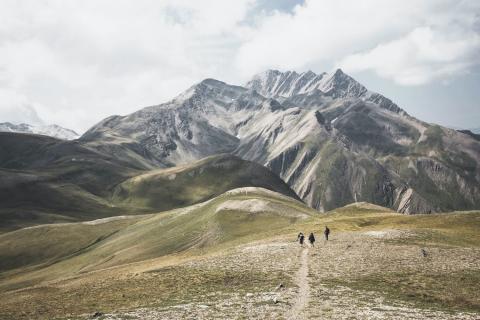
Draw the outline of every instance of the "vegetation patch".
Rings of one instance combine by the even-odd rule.
[[[356,290],[372,291],[379,292],[388,300],[392,302],[399,300],[411,303],[417,307],[422,308],[433,308],[441,310],[456,311],[467,311],[480,312],[480,292],[478,289],[478,283],[480,283],[480,270],[465,270],[452,273],[430,272],[411,272],[379,273],[357,278],[344,279],[338,278],[324,280],[328,284],[334,286],[340,285],[349,287]]]
[[[127,278],[111,279],[107,282],[92,283],[81,287],[64,287],[54,290],[44,288],[26,293],[18,297],[16,302],[11,301],[2,306],[3,314],[23,318],[50,319],[67,314],[77,315],[84,314],[92,314],[100,309],[102,313],[117,312],[121,310],[129,310],[146,307],[151,308],[161,308],[190,303],[213,303],[218,299],[228,298],[232,294],[246,294],[274,290],[278,283],[290,284],[290,278],[282,272],[278,271],[265,272],[257,269],[231,270],[222,267],[214,268],[203,268],[186,266],[165,267],[143,274],[132,274]],[[18,307],[22,309],[23,315],[19,315]]]

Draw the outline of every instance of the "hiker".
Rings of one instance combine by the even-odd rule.
[[[305,238],[303,233],[301,232],[300,232],[297,238],[297,239],[302,247],[303,247],[304,239]]]
[[[326,226],[324,232],[325,238],[328,242],[328,238],[330,233],[330,229]]]
[[[314,232],[310,233],[308,240],[309,240],[311,246],[314,247],[315,237],[313,233]]]

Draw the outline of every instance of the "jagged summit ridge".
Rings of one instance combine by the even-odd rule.
[[[324,78],[323,82],[319,83],[318,89],[335,98],[357,97],[361,97],[369,91],[365,87],[348,75],[344,73],[341,69],[337,69],[334,74]]]
[[[289,98],[296,95],[304,94],[308,95],[321,94],[334,99],[343,98],[360,98],[367,102],[371,102],[391,111],[407,113],[389,99],[377,93],[370,91],[357,81],[340,69],[338,69],[330,74],[324,72],[319,74],[310,71],[299,73],[292,71],[283,72],[276,70],[268,70],[254,76],[251,80],[246,83],[245,87],[255,90],[263,96],[280,99]]]
[[[325,73],[320,74],[318,75],[311,71],[305,72],[300,74],[294,71],[289,71],[283,72],[276,70],[268,70],[254,76],[245,86],[254,90],[267,97],[290,97],[297,94],[302,94],[313,90],[319,85],[326,75]]]
[[[326,94],[335,98],[344,97],[359,97],[363,95],[368,91],[366,88],[351,77],[344,73],[341,69],[337,69],[334,73],[330,74],[324,72],[319,74],[310,71],[299,73],[292,71],[283,72],[276,70],[268,70],[254,76],[245,86],[255,90],[261,94],[268,97],[280,97],[287,98],[296,95],[310,93],[319,90]]]

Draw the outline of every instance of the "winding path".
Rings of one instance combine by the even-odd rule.
[[[310,293],[310,288],[308,280],[308,271],[309,273],[308,261],[309,257],[308,252],[308,248],[303,248],[300,256],[301,263],[300,267],[296,273],[294,279],[299,289],[295,300],[291,309],[286,314],[285,318],[289,320],[293,319],[298,320],[307,318],[304,313],[304,309],[308,304]]]

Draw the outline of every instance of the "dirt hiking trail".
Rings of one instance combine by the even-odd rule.
[[[309,248],[302,248],[300,259],[300,267],[296,273],[294,279],[295,283],[298,287],[298,292],[292,307],[287,313],[285,317],[289,320],[292,319],[298,320],[303,319],[307,319],[304,311],[309,302],[310,292],[310,288],[308,280],[309,267],[308,266],[309,253]]]

